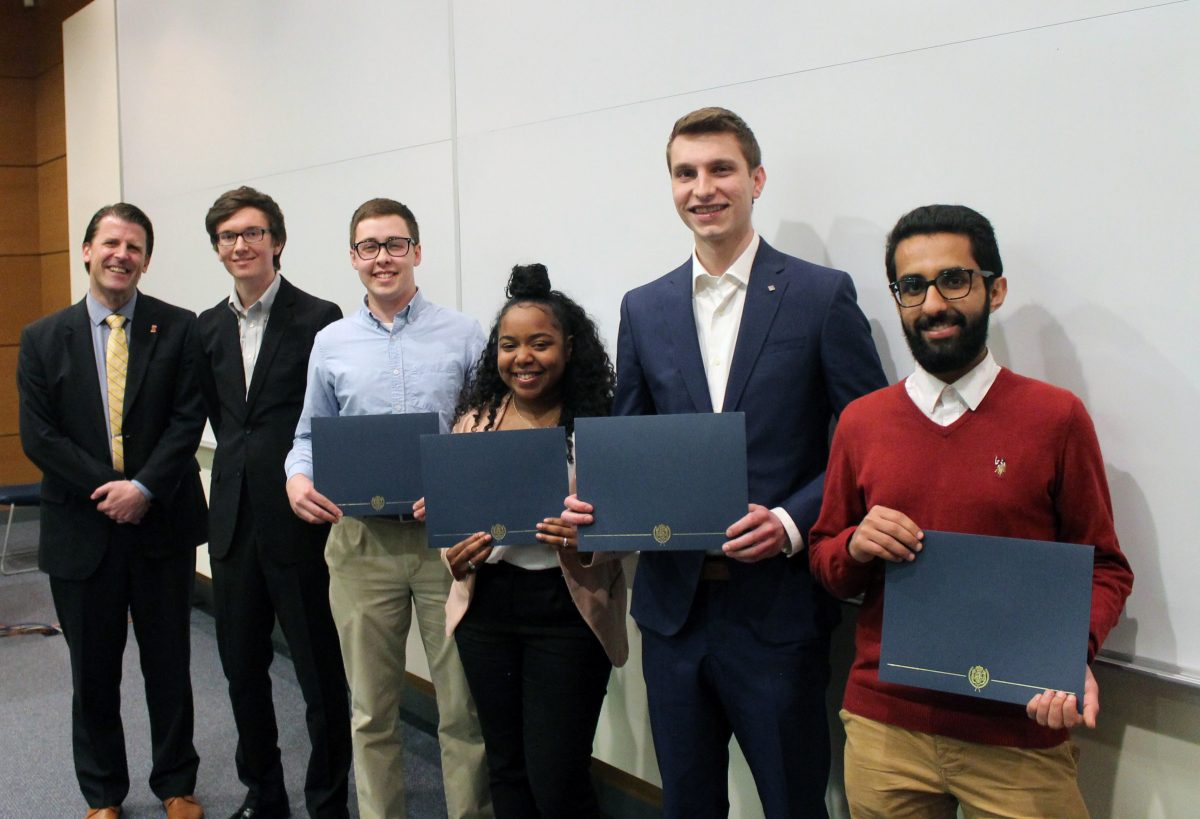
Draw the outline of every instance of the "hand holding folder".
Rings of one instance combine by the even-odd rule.
[[[1093,552],[1093,546],[924,530],[920,535],[920,554],[895,551],[886,566],[879,680],[1025,705],[1030,716],[1053,726],[1079,721],[1063,714],[1068,694],[1074,696],[1074,705],[1093,705],[1083,718],[1095,720],[1095,695],[1089,704],[1085,689]],[[1046,696],[1046,690],[1066,693]]]
[[[562,510],[562,500],[568,490],[565,431],[559,427],[541,429],[497,431],[440,436],[426,434],[420,442],[428,543],[431,548],[452,548],[480,532],[487,532],[496,545],[527,547],[543,542],[538,536],[538,524]]]
[[[727,540],[727,527],[745,517],[748,504],[744,413],[704,413],[576,419],[576,449],[578,494],[595,507],[592,523],[580,530],[580,548],[585,551],[694,550],[719,549]]]

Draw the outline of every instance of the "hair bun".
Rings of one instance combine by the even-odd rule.
[[[551,287],[547,269],[543,264],[536,263],[527,265],[517,265],[513,267],[506,290],[507,298],[543,298],[549,295],[551,291]]]

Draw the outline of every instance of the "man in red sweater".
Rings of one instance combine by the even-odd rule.
[[[1088,816],[1076,780],[1076,752],[1067,731],[1081,722],[1093,728],[1099,708],[1097,683],[1088,668],[1082,716],[1073,695],[1049,691],[1033,697],[1027,708],[878,681],[885,563],[919,559],[924,528],[1095,545],[1088,664],[1118,618],[1132,586],[1132,573],[1117,541],[1103,462],[1092,421],[1074,394],[999,367],[987,348],[988,319],[1004,302],[1007,286],[992,226],[984,216],[964,206],[931,205],[902,216],[887,240],[886,269],[916,369],[906,380],[854,401],[844,410],[833,441],[821,512],[810,537],[810,562],[815,576],[839,598],[865,594],[856,632],[856,652],[844,697],[846,792],[854,817],[953,817],[960,804],[966,816]]]

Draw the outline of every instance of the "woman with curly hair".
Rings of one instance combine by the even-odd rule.
[[[538,523],[537,544],[492,546],[490,534],[479,532],[442,552],[455,580],[446,605],[447,632],[453,633],[478,712],[486,750],[496,817],[600,817],[589,774],[593,739],[612,666],[621,666],[627,658],[626,586],[619,555],[579,553],[575,528],[556,517]],[[574,492],[572,437],[576,417],[609,415],[616,375],[592,319],[570,298],[552,288],[544,265],[514,266],[506,292],[507,299],[490,331],[487,346],[460,396],[454,433],[563,426],[567,435],[567,460]],[[520,480],[519,464],[513,464],[511,479]]]

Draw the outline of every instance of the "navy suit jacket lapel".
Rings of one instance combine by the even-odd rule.
[[[712,408],[707,379],[700,350],[692,300],[693,290],[692,259],[668,275],[663,315],[667,327],[666,340],[671,348],[670,352],[680,373],[697,412],[711,412]]]
[[[728,380],[723,406],[723,411],[736,411],[751,373],[760,353],[787,288],[788,278],[782,274],[785,267],[785,257],[761,239],[747,286],[747,292]]]
[[[92,425],[96,438],[103,442],[107,451],[108,437],[104,407],[96,364],[96,353],[92,337],[91,320],[84,300],[77,304],[64,329],[64,347],[69,360],[76,363],[80,372],[79,381],[75,387],[84,415]]]

